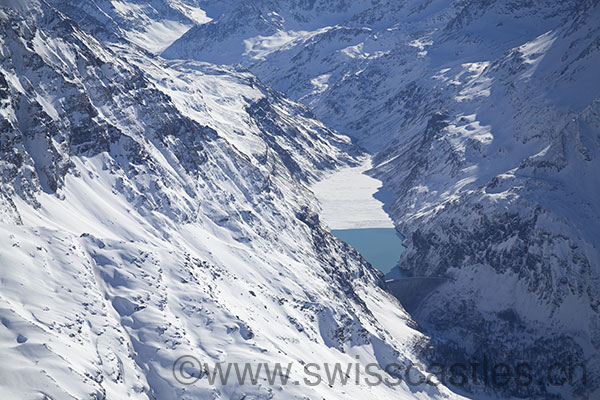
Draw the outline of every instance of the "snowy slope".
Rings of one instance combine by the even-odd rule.
[[[208,23],[211,19],[202,8],[199,1],[177,0],[109,0],[103,0],[75,2],[62,0],[46,0],[51,4],[74,20],[80,27],[92,32],[98,38],[105,40],[124,40],[128,43],[132,43],[152,53],[160,53],[193,26]]]
[[[451,97],[427,121],[425,127],[406,134],[379,157],[378,174],[399,197],[392,208],[401,231],[407,234],[408,249],[401,266],[418,275],[453,277],[453,281],[427,300],[415,318],[452,342],[470,346],[479,353],[502,347],[497,357],[530,359],[541,365],[573,357],[585,362],[594,378],[589,386],[575,389],[583,393],[597,392],[600,354],[598,331],[600,282],[598,184],[600,121],[598,111],[600,92],[599,66],[600,8],[597,3],[583,3],[569,11],[568,16],[551,28],[516,45],[509,41],[507,50],[501,55],[455,66],[447,64],[432,79],[451,88]],[[454,33],[447,40],[454,41],[464,36]],[[570,398],[574,393],[563,392],[562,396]]]
[[[291,379],[302,382],[305,363],[406,363],[415,358],[412,343],[427,341],[394,298],[381,289],[381,276],[353,250],[332,237],[319,223],[316,202],[305,185],[334,167],[356,164],[360,153],[343,137],[314,119],[307,109],[268,89],[248,72],[194,62],[167,63],[126,42],[127,35],[95,37],[48,3],[33,0],[28,4],[3,2],[0,11],[0,325],[0,398],[188,399],[211,398],[459,398],[443,387],[395,385],[268,385],[261,376],[258,385],[209,384],[205,378],[188,387],[177,381],[172,368],[179,356],[192,355],[209,364],[219,362],[292,363]]]

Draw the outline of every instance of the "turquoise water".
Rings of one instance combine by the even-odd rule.
[[[354,247],[374,267],[386,274],[395,266],[405,248],[402,244],[402,238],[394,228],[368,228],[366,229],[358,229],[332,230],[331,233],[340,239]]]

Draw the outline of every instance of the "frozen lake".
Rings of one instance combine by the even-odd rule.
[[[402,239],[395,229],[392,221],[386,211],[386,202],[391,201],[391,195],[382,189],[382,182],[364,173],[371,168],[370,158],[358,167],[341,169],[316,184],[312,188],[321,204],[322,210],[321,218],[335,236],[349,244],[361,253],[365,259],[382,272],[387,273],[395,266],[404,249],[401,243]]]

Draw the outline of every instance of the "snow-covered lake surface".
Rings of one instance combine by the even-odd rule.
[[[340,169],[321,181],[313,185],[312,189],[321,204],[322,210],[321,219],[330,229],[335,230],[378,228],[394,228],[392,220],[384,210],[386,200],[390,199],[390,195],[382,189],[382,182],[364,173],[371,168],[371,160],[367,159],[364,163],[357,167]]]
[[[369,159],[357,167],[340,169],[328,177],[314,185],[312,189],[321,204],[322,210],[321,218],[331,230],[332,234],[354,247],[376,268],[387,274],[393,268],[404,250],[401,237],[395,229],[392,220],[386,212],[386,203],[391,198],[382,187],[382,182],[366,174],[371,167],[371,160]]]

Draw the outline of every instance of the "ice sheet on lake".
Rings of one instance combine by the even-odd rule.
[[[384,203],[373,196],[381,190],[382,182],[364,173],[371,168],[371,159],[367,159],[361,166],[341,169],[311,187],[322,206],[321,218],[330,229],[384,228],[394,228],[393,222],[383,209]]]

